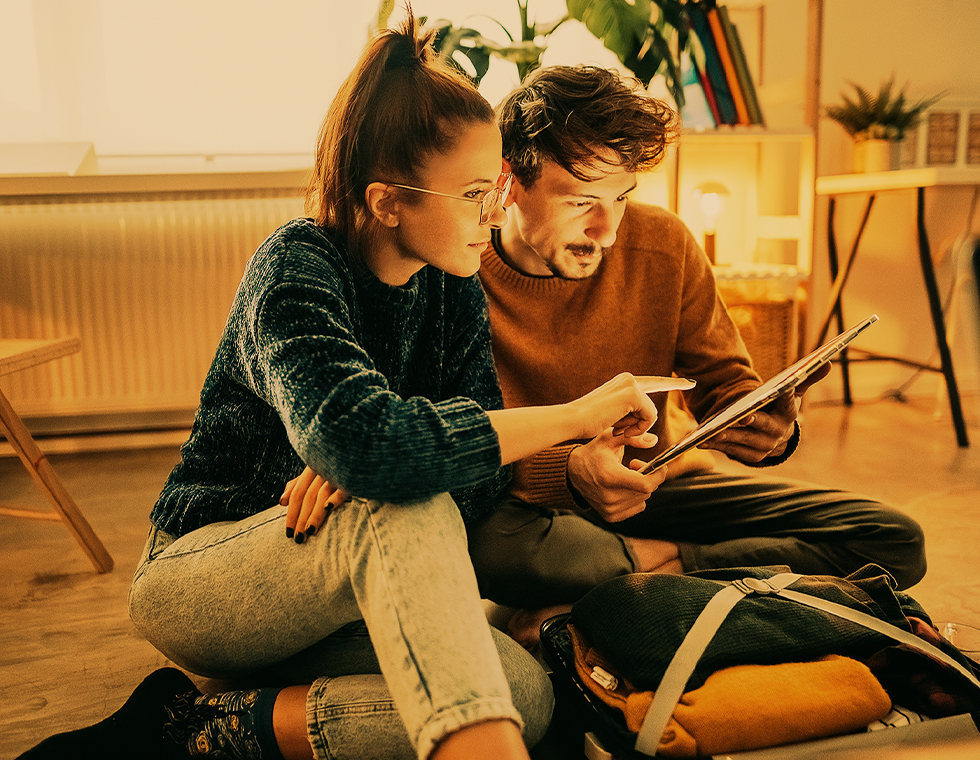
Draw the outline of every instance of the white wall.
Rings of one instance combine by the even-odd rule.
[[[312,153],[316,131],[328,104],[367,38],[368,25],[375,12],[374,4],[336,0],[286,0],[274,3],[245,0],[0,0],[0,142],[45,141],[92,141],[99,156],[122,154],[248,153]]]

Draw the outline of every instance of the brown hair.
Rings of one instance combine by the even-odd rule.
[[[637,80],[622,78],[616,73],[599,67],[580,65],[546,67],[535,71],[497,106],[497,121],[502,133],[504,158],[509,159],[514,176],[526,186],[533,184],[545,159],[555,162],[579,179],[587,181],[596,179],[612,161],[596,153],[603,147],[616,153],[618,162],[629,171],[645,171],[655,168],[663,159],[667,145],[677,137],[676,115],[665,103],[648,95]]]
[[[306,194],[306,209],[318,225],[334,229],[346,237],[350,251],[355,257],[377,230],[365,205],[365,190],[372,181],[386,181],[410,184],[417,181],[417,171],[430,153],[450,150],[462,128],[474,122],[494,123],[493,109],[467,78],[440,61],[431,45],[434,32],[422,33],[409,5],[407,19],[399,28],[382,30],[366,47],[354,69],[345,80],[327,112],[319,132],[314,169]]]

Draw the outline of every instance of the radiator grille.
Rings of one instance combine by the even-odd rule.
[[[303,200],[299,190],[156,194],[152,196],[85,196],[0,200],[0,337],[55,337],[72,334],[83,340],[80,354],[0,379],[0,386],[23,416],[107,416],[193,410],[244,267],[256,247],[280,224],[303,213]]]

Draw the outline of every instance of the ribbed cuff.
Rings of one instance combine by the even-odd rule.
[[[767,457],[754,464],[748,464],[748,466],[762,468],[780,465],[789,459],[795,452],[799,445],[801,438],[801,429],[798,419],[794,423],[794,431],[787,443],[785,449],[780,455]]]
[[[519,481],[513,489],[514,495],[530,504],[545,505],[552,509],[561,509],[580,510],[581,508],[573,496],[567,481],[567,466],[569,455],[579,444],[568,444],[550,448],[538,453],[520,465]]]

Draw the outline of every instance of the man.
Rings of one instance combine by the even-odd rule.
[[[492,250],[485,251],[480,276],[489,300],[496,362],[506,406],[560,403],[579,397],[622,370],[639,375],[677,375],[698,381],[683,401],[697,420],[705,419],[760,384],[741,339],[718,294],[708,260],[681,221],[664,209],[628,202],[638,173],[658,165],[674,129],[672,111],[607,70],[579,66],[541,68],[498,106],[506,170],[513,172],[508,225],[494,234]],[[661,394],[653,398],[662,412],[650,434],[626,440],[610,434],[554,448],[516,466],[511,500],[471,532],[471,551],[484,595],[501,604],[524,609],[570,604],[599,582],[631,571],[679,572],[721,567],[785,564],[802,573],[845,575],[872,561],[888,569],[905,589],[925,575],[923,535],[912,518],[863,496],[798,483],[713,472],[711,454],[699,450],[645,476],[635,470],[674,441],[687,414]],[[801,434],[795,417],[803,387],[705,445],[755,468],[781,463],[794,452]],[[528,630],[536,630],[537,620],[554,610],[543,610],[532,617]]]

